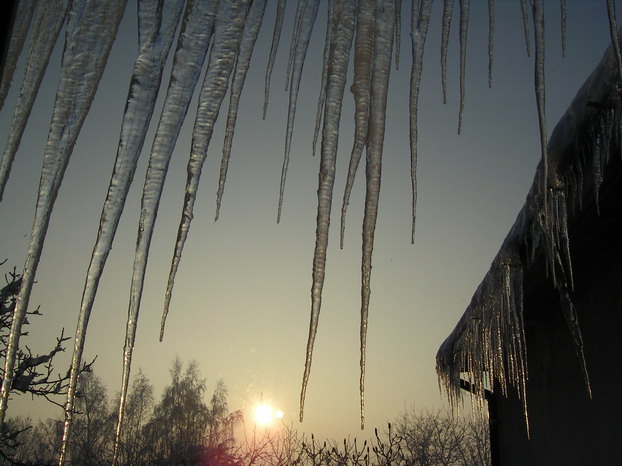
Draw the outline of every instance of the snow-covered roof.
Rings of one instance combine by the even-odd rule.
[[[525,276],[547,277],[556,291],[583,370],[587,391],[590,387],[584,360],[581,332],[572,298],[573,282],[570,248],[573,239],[572,229],[583,209],[599,204],[599,190],[610,155],[619,150],[622,131],[620,124],[620,85],[619,58],[611,45],[599,64],[588,78],[555,128],[548,142],[548,172],[546,176],[546,190],[543,190],[544,172],[543,163],[539,165],[525,203],[464,314],[437,352],[437,371],[440,383],[453,403],[460,401],[460,378],[468,380],[472,391],[481,396],[494,379],[505,394],[509,385],[514,386],[524,403],[527,375],[523,296],[523,288],[531,285]]]

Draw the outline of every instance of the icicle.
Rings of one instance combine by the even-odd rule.
[[[292,74],[292,70],[294,59],[300,36],[300,29],[304,10],[306,6],[307,0],[298,0],[298,2],[293,25],[292,38],[290,48],[286,78],[285,91],[288,91],[290,84]]]
[[[248,8],[248,0],[241,0],[224,3],[217,17],[213,43],[210,52],[207,70],[200,95],[193,131],[191,153],[187,169],[187,174],[186,190],[180,223],[168,280],[162,317],[160,335],[160,342],[163,338],[166,320],[170,305],[175,278],[193,215],[193,209],[203,164],[206,158],[209,145],[213,131],[213,127],[219,112],[220,107],[228,88],[229,78],[233,69],[239,48],[246,12]]]
[[[416,178],[417,158],[418,128],[417,120],[418,112],[418,101],[422,69],[423,69],[423,55],[432,4],[432,0],[414,1],[412,8],[411,30],[413,62],[411,71],[410,86],[410,141],[411,163],[412,205],[412,214],[411,243],[415,242],[415,229],[417,194],[417,176]]]
[[[69,0],[51,0],[44,2],[38,2],[32,28],[28,58],[26,63],[24,75],[14,113],[10,131],[0,165],[0,202],[2,199],[7,182],[10,175],[11,167],[29,117],[52,52],[65,19],[69,6]]]
[[[561,33],[562,53],[562,57],[565,57],[566,49],[566,26],[567,22],[566,13],[566,0],[560,0],[560,4],[561,28]]]
[[[163,6],[159,0],[142,0],[139,4],[139,54],[135,63],[123,119],[114,169],[101,215],[99,230],[86,277],[78,321],[77,335],[72,359],[69,383],[69,389],[75,392],[89,319],[100,279],[109,253],[135,170],[152,114],[160,85],[163,68],[179,22],[184,0],[167,1]],[[131,354],[133,350],[137,316],[130,316],[124,351],[123,377],[114,449],[115,457],[118,446],[129,377]],[[68,412],[73,412],[73,399],[69,399],[66,406]]]
[[[217,193],[217,202],[215,220],[218,220],[231,152],[232,143],[238,112],[239,103],[246,76],[249,66],[251,57],[262,22],[266,6],[267,0],[254,0],[250,7],[245,21],[244,30],[241,40],[232,81],[229,108],[226,125],[225,140],[223,146],[223,153],[220,170],[219,185]]]
[[[27,310],[30,293],[34,280],[53,206],[74,145],[83,122],[89,109],[100,79],[125,6],[125,0],[119,0],[105,6],[96,2],[74,1],[67,30],[65,48],[62,61],[61,76],[45,151],[35,215],[27,257],[22,278],[23,282],[17,300],[5,364],[6,377],[3,381],[0,414],[3,420],[13,376],[13,368],[21,327]]]
[[[462,121],[462,117],[464,108],[465,92],[465,82],[466,62],[467,40],[469,14],[470,0],[460,0],[460,28],[459,32],[460,42],[460,106],[459,110],[458,133],[459,135],[461,133]]]
[[[163,187],[172,153],[191,100],[212,37],[219,1],[190,0],[186,6],[181,32],[177,44],[169,86],[153,143],[142,195],[140,216],[133,269],[128,310],[128,320],[138,315],[141,299],[150,246]]]
[[[312,146],[312,155],[315,156],[316,152],[317,141],[321,124],[326,94],[326,90],[327,74],[329,66],[329,54],[332,41],[333,29],[332,25],[334,20],[335,0],[330,0],[327,2],[328,8],[327,21],[327,25],[324,50],[323,55],[323,66],[319,97],[318,101]]]
[[[529,58],[531,55],[531,49],[530,40],[529,27],[528,12],[527,7],[526,0],[520,0],[521,11],[522,15],[523,23],[523,28],[525,40],[527,55]]]
[[[443,13],[442,18],[441,51],[440,55],[441,59],[442,91],[443,91],[443,103],[447,104],[447,55],[451,21],[453,10],[454,0],[444,0]]]
[[[362,270],[362,293],[360,336],[360,364],[361,368],[360,383],[361,427],[364,428],[364,386],[366,358],[365,354],[369,303],[370,296],[371,264],[380,188],[382,156],[385,126],[386,108],[391,59],[395,24],[394,0],[386,0],[377,7],[376,14],[374,59],[372,73],[370,116],[368,131],[368,137],[366,173],[366,187],[365,210],[363,223]]]
[[[361,0],[357,11],[354,65],[354,76],[351,91],[354,95],[355,107],[354,119],[355,123],[354,142],[349,165],[347,179],[342,204],[340,234],[340,247],[343,248],[345,229],[345,220],[350,197],[356,173],[367,138],[370,98],[371,77],[374,48],[374,27],[375,21],[374,10],[375,0]]]
[[[320,314],[322,289],[324,281],[326,258],[334,182],[341,110],[355,23],[355,3],[348,0],[336,0],[334,19],[328,26],[332,29],[328,60],[329,65],[327,76],[326,101],[322,133],[322,142],[318,192],[318,203],[316,237],[313,265],[313,283],[311,291],[312,306],[300,403],[300,422],[303,418],[305,395],[311,368],[313,348]]]
[[[621,55],[617,32],[616,9],[614,0],[607,0],[607,6],[610,29],[610,33],[613,47],[615,52],[619,75],[622,80],[622,57]]]
[[[36,3],[36,0],[21,0],[15,3],[16,13],[6,55],[4,66],[1,73],[0,88],[0,109],[2,109],[11,84],[12,78],[20,55],[27,36]],[[4,14],[8,13],[5,8]]]
[[[492,86],[493,54],[494,42],[495,14],[494,6],[495,8],[494,0],[488,0],[488,24],[489,28],[488,33],[488,57],[489,61],[488,66],[488,87],[491,88]]]
[[[309,41],[317,14],[319,5],[319,0],[306,0],[304,6],[300,21],[299,34],[293,39],[295,46],[293,55],[289,100],[284,159],[281,177],[277,217],[277,223],[281,222],[280,221],[285,184],[288,166],[292,135],[296,109],[296,105],[304,61],[308,47]]]
[[[579,324],[577,311],[570,297],[568,289],[564,286],[558,288],[562,310],[573,341],[574,348],[577,355],[588,394],[591,399],[592,396],[591,385],[587,368],[587,364],[585,359],[583,339]]]
[[[544,70],[545,54],[544,19],[543,0],[533,0],[532,4],[533,8],[533,16],[535,35],[535,90],[538,113],[540,133],[542,167],[542,192],[543,204],[545,211],[545,223],[546,221],[547,191],[548,177],[547,134],[545,110],[545,74]]]
[[[396,18],[395,29],[395,60],[396,70],[399,70],[400,57],[401,51],[401,16],[402,0],[396,0],[395,7],[395,14]]]
[[[286,2],[286,0],[279,0],[278,3],[274,30],[266,72],[265,83],[265,93],[263,111],[263,119],[265,119],[267,110],[269,97],[270,81],[280,38],[284,17],[284,13]]]
[[[13,367],[22,324],[27,310],[29,297],[34,280],[53,206],[74,145],[83,122],[87,114],[105,66],[107,58],[126,4],[125,0],[104,3],[80,1],[75,0],[73,4],[67,28],[67,35],[62,61],[61,76],[45,152],[37,203],[28,253],[22,278],[23,283],[18,296],[6,355],[5,372],[0,403],[0,421],[3,421],[13,376]],[[69,391],[68,396],[73,397],[74,393]]]

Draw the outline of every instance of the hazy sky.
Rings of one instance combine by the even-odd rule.
[[[284,411],[284,420],[319,436],[369,435],[408,407],[429,408],[446,405],[435,376],[435,352],[461,316],[520,209],[531,184],[540,155],[533,81],[533,59],[526,56],[519,2],[497,0],[493,89],[487,87],[487,2],[472,2],[467,59],[467,88],[462,135],[456,135],[458,110],[458,5],[455,10],[449,60],[449,104],[442,105],[439,50],[441,2],[435,2],[425,53],[419,112],[419,194],[416,244],[410,245],[410,169],[408,138],[408,87],[410,71],[410,2],[404,2],[401,65],[391,76],[380,209],[375,244],[367,359],[366,432],[360,435],[358,409],[361,226],[364,194],[364,166],[360,167],[350,205],[344,250],[339,250],[339,214],[352,141],[352,96],[345,96],[323,305],[303,424],[296,422],[308,326],[319,156],[311,157],[311,142],[320,80],[326,5],[321,6],[303,76],[281,223],[275,222],[287,113],[287,93],[283,92],[294,2],[290,2],[274,73],[267,119],[262,121],[263,81],[274,21],[275,2],[270,1],[244,90],[220,219],[213,223],[223,137],[223,120],[217,126],[203,174],[191,232],[179,270],[164,342],[158,343],[162,302],[182,205],[195,103],[191,108],[172,161],[154,235],[134,354],[133,373],[140,367],[156,386],[156,397],[169,378],[168,370],[174,357],[198,360],[210,392],[221,377],[230,389],[229,408],[245,410],[248,422],[252,408],[261,397]],[[137,49],[135,5],[130,1],[94,103],[77,143],[55,206],[30,305],[40,305],[44,315],[33,319],[25,342],[35,351],[49,351],[62,327],[74,333],[83,285],[114,160],[127,90]],[[105,380],[111,397],[119,389],[130,281],[144,173],[164,92],[164,86],[96,301],[87,334],[86,358],[97,356],[95,372]],[[561,58],[559,1],[546,1],[547,111],[549,134],[610,41],[605,1],[568,1],[566,58]],[[33,215],[42,157],[58,79],[62,42],[58,43],[26,132],[0,210],[0,257],[20,267],[24,261]],[[9,414],[60,415],[60,411],[21,396],[9,404]],[[0,118],[0,139],[5,140],[21,75],[19,71]],[[71,346],[55,366],[64,373],[71,353]]]

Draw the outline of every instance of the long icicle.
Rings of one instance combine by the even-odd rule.
[[[269,98],[270,85],[271,77],[282,30],[286,0],[278,0],[277,10],[273,35],[266,72],[265,81],[265,89],[263,111],[262,117],[264,120],[266,116]]]
[[[245,22],[243,35],[240,44],[240,50],[238,55],[232,80],[229,107],[227,118],[225,135],[217,195],[215,221],[218,220],[226,179],[231,152],[232,144],[238,112],[239,103],[246,76],[249,66],[251,57],[262,22],[266,6],[267,0],[255,0],[251,5]]]
[[[371,80],[374,46],[374,25],[375,21],[374,10],[375,0],[361,0],[357,11],[356,26],[354,65],[354,76],[351,91],[354,96],[355,105],[354,120],[355,124],[354,139],[343,198],[341,212],[340,237],[340,247],[343,248],[345,231],[346,216],[354,180],[367,139],[371,89]]]
[[[217,17],[213,43],[210,52],[207,70],[200,95],[193,131],[191,153],[187,168],[187,179],[181,220],[179,226],[165,295],[160,332],[160,342],[163,338],[166,320],[169,311],[174,282],[190,227],[201,173],[213,132],[213,128],[222,102],[228,89],[229,79],[235,64],[244,25],[244,19],[248,10],[249,0],[237,0],[223,3]]]
[[[325,100],[326,100],[326,89],[327,75],[330,62],[328,58],[330,52],[330,48],[332,43],[333,29],[332,25],[334,20],[335,0],[329,0],[327,3],[328,14],[327,15],[327,25],[325,37],[325,42],[323,54],[323,63],[319,97],[316,112],[316,116],[312,146],[312,155],[315,156],[316,152],[317,142],[321,126]]]
[[[321,298],[324,280],[333,191],[335,175],[340,119],[350,53],[355,24],[355,3],[348,0],[335,0],[334,5],[333,22],[329,23],[333,30],[331,34],[332,38],[328,58],[328,65],[326,96],[322,133],[321,154],[318,188],[318,206],[316,222],[316,238],[313,263],[313,282],[311,290],[311,313],[300,402],[300,422],[303,420],[305,396],[311,368],[314,342],[318,326],[321,304]]]
[[[12,165],[35,100],[52,52],[65,20],[69,6],[69,0],[50,0],[45,2],[38,2],[33,22],[28,57],[25,67],[24,76],[18,97],[9,134],[0,165],[0,201],[2,200],[6,184],[9,178]]]
[[[433,0],[419,0],[414,2],[412,6],[411,23],[412,55],[413,60],[412,65],[410,81],[410,141],[411,163],[412,208],[411,244],[415,242],[416,207],[417,201],[417,159],[418,151],[417,147],[418,141],[418,102],[420,87],[421,76],[423,67],[423,55]]]
[[[45,149],[34,222],[32,227],[29,248],[22,277],[23,282],[18,295],[5,360],[5,377],[3,381],[0,402],[0,423],[4,421],[11,385],[13,381],[15,360],[22,326],[27,311],[30,294],[34,281],[54,203],[79,132],[88,112],[100,80],[126,4],[126,0],[118,0],[104,4],[96,2],[74,1],[67,28],[67,33],[61,68],[61,78],[58,89],[47,144]]]
[[[461,132],[465,98],[465,85],[466,63],[467,41],[468,26],[469,18],[470,0],[460,0],[460,26],[459,30],[460,48],[460,102],[458,124],[458,134],[462,133]]]
[[[523,28],[525,40],[527,55],[529,58],[531,55],[531,47],[530,40],[529,25],[528,12],[526,0],[520,0],[521,14],[522,16]]]
[[[0,109],[2,109],[10,87],[12,79],[14,73],[26,39],[35,7],[37,2],[34,0],[23,0],[16,2],[15,8],[17,8],[12,31],[8,46],[5,62],[0,77]],[[4,14],[7,14],[6,8]]]
[[[114,169],[102,211],[98,233],[85,281],[79,315],[69,380],[69,390],[75,392],[78,379],[88,324],[98,286],[118,225],[153,111],[160,84],[163,69],[183,8],[183,0],[168,1],[163,5],[161,0],[141,0],[139,4],[139,28],[143,33],[139,34],[139,43],[140,51],[135,63],[122,123]],[[134,319],[131,323],[132,331],[126,337],[126,344],[124,349],[123,378],[120,399],[120,407],[115,439],[114,457],[116,454],[127,388],[136,323]],[[68,413],[72,413],[74,408],[74,399],[68,399],[65,408]]]
[[[622,59],[618,37],[617,30],[616,11],[615,4],[614,0],[607,0],[607,4],[608,16],[610,28],[610,33],[612,45],[615,52],[619,75],[622,80]]]
[[[277,218],[277,223],[280,222],[285,185],[288,167],[292,136],[296,110],[297,99],[304,62],[307,51],[310,38],[318,11],[319,4],[319,0],[306,0],[300,21],[299,36],[292,39],[296,43],[293,55],[291,77],[291,81],[289,87],[289,99],[285,146],[280,185]]]
[[[291,81],[293,62],[294,64],[294,58],[298,44],[300,35],[300,29],[304,11],[308,0],[298,0],[293,25],[292,37],[290,47],[286,76],[285,91],[288,91]]]
[[[488,87],[491,88],[492,86],[493,64],[494,35],[495,23],[495,0],[488,0]]]
[[[104,8],[101,4],[88,3],[84,1],[73,1],[73,13],[68,24],[61,70],[61,77],[56,96],[53,114],[44,155],[37,202],[27,257],[22,277],[22,284],[17,299],[5,361],[5,377],[3,381],[0,402],[0,423],[4,421],[5,414],[14,373],[13,369],[22,324],[25,318],[31,291],[55,200],[80,129],[88,112],[100,79],[125,6],[126,0],[118,0]]]
[[[366,159],[366,186],[365,209],[362,232],[362,280],[361,293],[362,297],[360,331],[360,394],[361,428],[364,429],[364,389],[366,358],[366,343],[370,295],[370,288],[373,247],[381,181],[381,173],[382,157],[386,118],[386,108],[395,23],[394,0],[385,0],[378,6],[376,14],[374,59],[372,73],[370,117],[368,132],[368,141]]]
[[[128,321],[135,321],[139,312],[150,247],[163,188],[173,150],[184,120],[206,56],[212,36],[219,4],[218,0],[209,2],[201,0],[189,0],[186,6],[180,35],[177,44],[169,86],[154,139],[144,184],[141,202],[141,210],[132,276],[128,309]]]
[[[561,39],[562,53],[562,57],[565,57],[566,49],[566,43],[567,23],[566,4],[566,0],[560,0],[560,9],[561,23],[560,28],[561,26]]]
[[[441,62],[441,75],[442,85],[443,103],[447,104],[447,58],[451,21],[453,13],[454,0],[444,0],[442,19],[441,46],[440,56]]]
[[[396,70],[399,70],[400,59],[401,49],[401,27],[402,29],[401,20],[402,0],[396,0],[395,9],[396,22],[395,25],[395,60]]]
[[[545,107],[545,72],[544,68],[545,58],[545,36],[544,9],[543,0],[533,0],[532,3],[534,28],[535,34],[535,57],[534,76],[535,92],[539,123],[541,152],[542,174],[542,204],[545,215],[545,224],[548,228],[547,202],[548,182],[548,166],[547,143],[548,138],[547,133]]]

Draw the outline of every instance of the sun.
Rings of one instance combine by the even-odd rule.
[[[255,409],[255,420],[257,424],[261,425],[266,426],[270,424],[276,419],[281,419],[284,414],[282,410],[275,410],[269,405],[265,403],[260,403]]]

